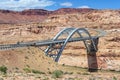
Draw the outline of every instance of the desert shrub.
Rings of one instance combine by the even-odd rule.
[[[27,56],[25,56],[25,59],[29,59],[29,57]]]
[[[8,73],[7,72],[7,67],[3,65],[3,66],[0,67],[0,72],[2,72],[4,74]]]
[[[50,71],[48,71],[48,74],[52,74],[52,72]]]
[[[25,68],[23,69],[26,73],[30,73],[41,74],[45,74],[45,73],[40,71],[29,68]]]
[[[73,72],[64,72],[64,74],[73,74]]]
[[[23,70],[27,73],[31,73],[33,71],[29,68],[24,68]]]
[[[46,73],[36,70],[35,71],[33,68],[32,73],[39,74],[44,74]]]
[[[89,73],[85,72],[83,73],[81,74],[83,75],[91,75]]]
[[[117,80],[117,78],[115,76],[111,79],[113,80]]]
[[[54,72],[53,70],[52,77],[55,78],[59,78],[63,75],[63,71],[59,70],[55,70]]]

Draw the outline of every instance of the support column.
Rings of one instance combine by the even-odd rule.
[[[93,39],[93,40],[97,50],[94,49],[92,44],[89,45],[90,53],[89,51],[87,55],[88,61],[88,71],[92,72],[96,72],[98,70],[98,66],[97,57],[96,53],[98,49],[98,44],[99,38],[97,38]]]

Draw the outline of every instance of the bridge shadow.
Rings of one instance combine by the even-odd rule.
[[[98,70],[98,65],[97,56],[96,53],[98,52],[93,49],[93,45],[91,43],[89,46],[90,52],[87,52],[87,56],[88,64],[88,71],[91,72],[97,72]],[[97,39],[94,39],[95,44],[98,51],[98,44],[99,38],[95,38]]]

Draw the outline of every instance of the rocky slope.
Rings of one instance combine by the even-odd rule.
[[[69,8],[61,8],[63,9],[59,9],[54,11],[49,11],[41,9],[37,9],[33,10],[32,9],[28,10],[26,10],[19,12],[12,11],[6,10],[0,10],[0,21],[1,25],[3,22],[3,24],[8,23],[25,23],[36,22],[34,23],[38,22],[38,23],[40,22],[54,24],[61,26],[60,25],[64,26],[68,25],[73,26],[90,26],[97,27],[99,23],[100,26],[101,24],[100,28],[103,24],[103,26],[110,24],[112,25],[110,26],[118,25],[120,24],[119,19],[120,21],[120,10],[105,10],[89,9],[85,9]]]
[[[57,15],[52,15],[47,18],[44,22],[47,23],[56,24],[54,25],[63,26],[72,26],[81,27],[85,27],[100,28],[108,29],[115,28],[119,28],[120,26],[119,27],[120,21],[120,11],[118,10],[88,10],[90,11],[85,12],[87,11],[76,12],[78,13],[74,13],[68,14],[70,13],[66,14],[62,15],[63,14]]]
[[[21,23],[27,23],[36,22],[40,22],[42,21],[46,18],[47,14],[46,16],[47,12],[48,11],[40,10],[32,10],[34,11],[30,10],[27,10],[20,12],[11,11],[7,10],[0,10],[0,24],[14,24],[18,23],[16,24]]]

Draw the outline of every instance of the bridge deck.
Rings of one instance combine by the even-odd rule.
[[[46,46],[44,45],[48,46],[46,45],[57,44],[64,43],[66,39],[59,39],[55,41],[54,42],[51,38],[51,40],[38,41],[26,42],[22,42],[14,44],[12,44],[0,45],[0,50],[7,50],[21,47],[34,46]],[[72,38],[67,42],[72,42],[79,41],[88,40],[91,38],[87,37],[83,37],[83,38],[78,37],[76,38]],[[96,36],[92,36],[93,39],[98,38]]]

